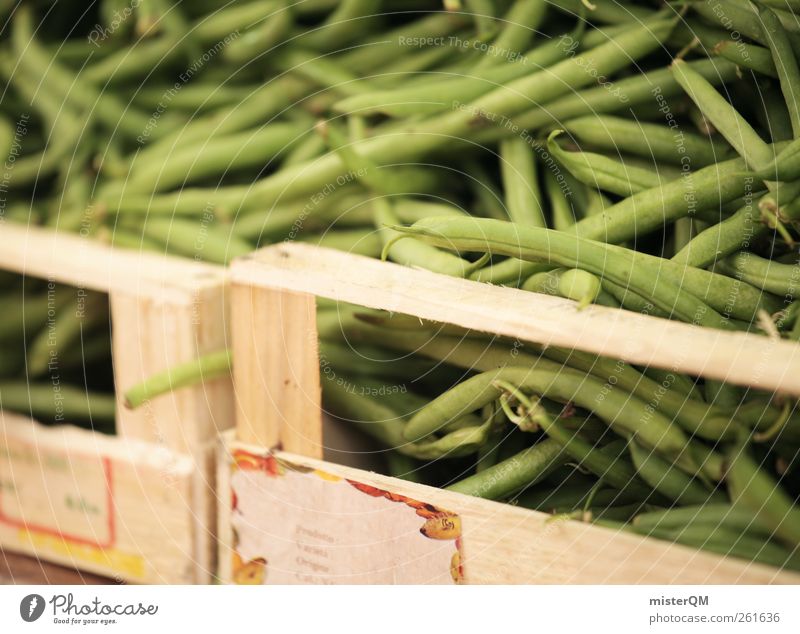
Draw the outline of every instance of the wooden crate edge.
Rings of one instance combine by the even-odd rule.
[[[218,466],[220,511],[219,548],[220,578],[225,584],[231,581],[230,561],[233,551],[230,485],[230,456],[233,451],[242,450],[258,455],[270,454],[297,465],[318,470],[429,503],[458,514],[462,519],[466,582],[474,584],[717,584],[800,584],[800,574],[742,560],[721,556],[675,544],[570,520],[555,520],[548,514],[451,492],[333,463],[279,451],[271,452],[264,448],[236,440],[233,432],[221,435]]]
[[[46,427],[26,417],[2,411],[0,420],[0,494],[5,495],[7,504],[0,503],[0,544],[3,548],[133,583],[196,583],[210,579],[210,572],[195,569],[193,549],[196,533],[192,484],[197,472],[192,458],[142,441],[117,438],[70,426]],[[37,503],[52,513],[43,519],[30,509]],[[147,522],[142,518],[142,508],[146,511]]]

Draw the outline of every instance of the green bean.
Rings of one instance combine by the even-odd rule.
[[[163,161],[164,156],[181,151],[189,152],[191,148],[203,148],[214,138],[242,132],[264,123],[307,96],[309,89],[308,81],[292,76],[281,76],[270,81],[253,91],[243,100],[230,107],[193,119],[179,129],[161,136],[138,153],[134,164],[147,164],[151,161]],[[142,134],[142,142],[150,140],[146,130]]]
[[[521,288],[528,291],[563,297],[578,302],[579,307],[584,307],[594,302],[600,294],[601,288],[600,280],[595,276],[579,269],[554,269],[550,271],[537,273],[526,280]]]
[[[770,229],[767,223],[761,221],[760,213],[755,208],[750,200],[730,217],[701,232],[672,258],[673,262],[694,267],[706,267],[714,263],[718,258],[722,258],[740,249],[749,247],[752,241]],[[785,198],[791,199],[794,193],[800,193],[800,184],[778,184],[774,186],[776,190],[786,192]],[[796,210],[790,206],[784,209],[786,217],[793,218],[800,217],[800,209]],[[760,206],[775,198],[771,195],[766,195],[758,202]],[[777,207],[776,203],[772,203],[772,207]]]
[[[62,423],[66,422],[89,421],[100,423],[107,423],[114,420],[115,410],[115,398],[111,395],[89,392],[83,389],[60,383],[44,383],[38,384],[26,382],[5,381],[0,383],[0,408],[25,414],[45,422]]]
[[[718,0],[713,4],[706,2],[699,2],[692,5],[693,10],[709,20],[719,24],[732,33],[737,33],[766,46],[766,40],[762,26],[756,15],[749,6],[745,8],[726,0]],[[788,33],[789,39],[795,55],[800,53],[800,38],[793,33]]]
[[[573,483],[567,482],[560,482],[555,486],[539,487],[526,491],[514,500],[518,506],[538,510],[547,511],[559,507],[567,507],[578,508],[584,505],[590,494],[588,486],[582,482]],[[612,506],[640,503],[642,499],[638,491],[618,490],[607,488],[603,488],[594,493],[593,503],[607,507]]]
[[[72,346],[79,345],[85,333],[97,325],[108,322],[105,298],[94,293],[87,296],[80,295],[67,305],[62,306],[51,321],[48,314],[48,323],[31,343],[27,352],[27,366],[30,376],[39,376],[45,374],[51,368],[57,368],[60,354]]]
[[[546,433],[549,438],[559,444],[567,455],[578,462],[578,466],[587,469],[613,487],[634,492],[634,494],[646,497],[650,492],[637,481],[636,472],[626,464],[612,456],[598,450],[589,443],[572,434],[566,430],[540,407],[535,407],[526,414]],[[497,386],[506,389],[500,381]]]
[[[780,94],[780,90],[775,88],[769,84],[761,86],[760,91],[763,95],[761,102],[762,108],[759,109],[758,114],[763,120],[761,125],[769,131],[772,142],[786,141],[793,139],[792,125],[790,116],[786,105]]]
[[[562,185],[557,175],[550,170],[546,170],[544,175],[545,185],[545,189],[549,203],[550,203],[552,228],[561,231],[565,231],[576,222],[575,210],[572,202],[573,196],[572,192],[569,188],[565,189]]]
[[[761,46],[746,43],[740,41],[726,40],[716,44],[713,49],[713,53],[722,57],[734,63],[739,67],[748,69],[769,77],[777,78],[778,74],[769,49]]]
[[[443,437],[419,443],[410,443],[404,440],[402,433],[403,421],[395,411],[383,404],[363,395],[356,385],[345,379],[323,380],[323,401],[334,413],[397,452],[417,459],[428,460],[442,458],[452,458],[473,454],[487,439],[489,428],[488,424],[484,424],[480,427],[466,427],[450,433]]]
[[[645,234],[681,217],[690,216],[738,198],[747,193],[753,181],[752,177],[742,173],[746,170],[744,160],[737,158],[711,165],[654,188],[639,192],[610,207],[602,214],[584,218],[574,225],[573,232],[582,237],[612,243],[619,243]]]
[[[172,392],[181,388],[229,376],[232,368],[232,361],[231,350],[224,351],[206,354],[194,360],[177,365],[163,372],[158,373],[149,377],[141,383],[125,391],[124,395],[126,408],[135,409],[149,401],[161,395]]]
[[[645,412],[643,402],[635,398],[612,391],[607,394],[603,384],[598,380],[570,370],[561,369],[555,376],[551,371],[517,367],[506,367],[496,370],[482,373],[463,382],[436,398],[425,408],[416,413],[409,421],[404,430],[404,437],[410,440],[424,438],[434,432],[444,423],[464,413],[473,411],[498,398],[502,391],[496,385],[496,381],[505,381],[517,386],[521,391],[532,391],[541,396],[575,404],[594,412],[618,433],[631,434],[646,446],[683,465],[693,464],[693,458],[684,452],[688,445],[688,440],[683,433],[658,412]]]
[[[361,78],[335,62],[325,57],[319,56],[313,53],[296,49],[288,49],[276,55],[276,65],[284,72],[299,75],[316,86],[334,91],[338,95],[352,96],[364,94],[372,91],[369,80]]]
[[[758,134],[714,88],[710,83],[679,59],[671,64],[677,80],[706,117],[722,135],[737,151],[751,169],[758,169],[772,161],[775,155],[773,150]]]
[[[253,241],[280,240],[288,237],[293,239],[306,232],[323,230],[334,224],[338,227],[351,224],[359,226],[372,225],[374,214],[370,205],[365,204],[366,196],[359,188],[350,186],[338,189],[326,196],[314,197],[301,207],[294,203],[274,207],[265,212],[261,210],[241,214],[234,218],[231,227],[232,233],[240,238]],[[155,211],[151,203],[150,214],[157,213],[162,210],[161,204]],[[166,203],[163,208],[163,213],[169,214],[169,207]],[[224,218],[227,214],[222,210],[214,210]],[[187,209],[194,209],[196,214],[197,207]]]
[[[501,171],[507,211],[511,220],[525,225],[540,227],[546,227],[541,194],[538,184],[535,159],[531,146],[521,138],[510,138],[501,142],[499,149]]]
[[[346,98],[334,104],[333,111],[343,114],[358,114],[363,115],[382,114],[395,117],[423,114],[433,114],[449,110],[455,102],[466,103],[487,94],[502,85],[548,67],[564,58],[563,46],[558,37],[529,51],[519,59],[505,65],[484,67],[480,63],[461,72],[431,71],[431,79],[437,79],[436,83],[426,83],[422,85],[376,91]]]
[[[321,247],[330,248],[358,255],[375,258],[379,258],[383,247],[383,242],[377,232],[371,229],[354,229],[348,230],[337,229],[327,231],[320,235],[310,235],[304,234],[299,237],[299,241],[312,243]]]
[[[692,165],[703,166],[710,165],[722,160],[732,158],[730,148],[711,139],[670,127],[613,116],[597,115],[576,118],[565,122],[562,127],[574,137],[593,146],[608,151],[619,152],[623,151],[658,162],[664,161],[677,166],[684,165],[688,160]]]
[[[701,504],[716,498],[715,492],[710,491],[698,480],[688,475],[649,450],[632,441],[628,447],[636,469],[636,473],[651,487],[669,499],[682,505]]]
[[[132,97],[133,102],[138,106],[154,110],[164,106],[166,102],[170,108],[188,110],[195,114],[222,107],[230,106],[247,99],[256,88],[248,86],[238,86],[214,84],[190,84],[181,87],[180,91],[175,91],[172,85],[147,86],[139,88]]]
[[[319,157],[324,154],[327,149],[327,142],[319,135],[312,131],[303,139],[299,140],[295,146],[287,153],[281,165],[283,168],[312,160]]]
[[[641,371],[644,375],[664,387],[669,387],[689,399],[700,401],[704,400],[695,382],[695,380],[685,375],[665,369],[648,366]]]
[[[634,518],[633,525],[637,529],[645,532],[656,529],[667,530],[676,530],[686,527],[703,526],[709,529],[720,527],[743,534],[748,533],[752,534],[770,536],[768,528],[759,524],[751,513],[743,509],[721,503],[709,503],[698,506],[688,506],[680,508],[673,508],[643,513]]]
[[[356,39],[362,30],[369,32],[372,28],[381,4],[376,0],[343,0],[320,27],[304,35],[299,40],[302,45],[313,49],[332,50],[340,48]]]
[[[585,64],[591,64],[600,73],[610,73],[627,66],[634,60],[655,49],[673,26],[673,21],[657,21],[635,29],[583,55],[560,62],[545,73],[537,73],[521,78],[491,92],[467,107],[433,118],[413,127],[414,134],[404,136],[401,145],[396,142],[397,132],[368,139],[354,146],[354,150],[378,164],[414,160],[462,135],[469,133],[483,118],[479,113],[491,113],[495,117],[510,117],[525,110],[531,104],[528,95],[533,91],[541,101],[552,99],[593,81],[594,75],[585,71]],[[343,170],[343,163],[338,155],[329,155],[314,162],[313,172],[304,164],[285,169],[258,182],[249,192],[247,204],[262,204],[278,196],[289,198],[311,193],[340,176]]]
[[[154,28],[166,38],[172,39],[182,51],[185,58],[190,64],[202,57],[203,53],[200,42],[197,35],[184,15],[182,6],[174,6],[166,0],[142,0],[137,10],[140,14],[137,23],[137,30],[144,36],[150,36]],[[142,14],[144,9],[149,9],[148,13]]]
[[[11,342],[15,339],[29,338],[45,326],[49,317],[53,319],[56,311],[60,311],[73,297],[54,287],[44,293],[16,292],[0,295],[0,312],[4,316],[0,323],[0,340],[4,343]]]
[[[136,165],[124,184],[127,191],[147,193],[165,191],[184,184],[246,168],[260,167],[288,151],[306,129],[306,125],[290,123],[276,124],[257,130],[212,139],[198,152],[194,147],[179,151],[158,162]]]
[[[386,454],[386,459],[388,475],[410,482],[424,485],[423,474],[420,473],[422,465],[417,461],[396,451],[388,451]]]
[[[444,248],[468,251],[481,251],[574,268],[579,268],[632,289],[651,299],[656,306],[686,321],[719,328],[729,328],[728,322],[706,304],[670,280],[654,275],[640,265],[633,253],[621,248],[612,249],[603,244],[545,229],[529,227],[487,219],[470,218],[466,219],[430,218],[398,230]]]
[[[369,342],[423,355],[469,370],[489,371],[511,365],[525,365],[539,369],[557,372],[560,366],[567,366],[594,376],[605,383],[613,382],[619,389],[628,391],[643,401],[650,402],[657,398],[660,410],[675,420],[689,433],[715,441],[730,438],[734,431],[729,413],[684,395],[668,386],[650,380],[629,365],[587,353],[550,346],[545,347],[539,352],[548,358],[543,359],[516,347],[502,345],[493,338],[491,342],[464,338],[465,333],[441,324],[421,323],[416,319],[408,325],[415,330],[410,332],[393,329],[390,337],[381,329],[352,331],[346,328],[348,338],[366,337]],[[377,320],[370,322],[385,326],[387,320]],[[774,420],[776,414],[766,420]],[[396,316],[389,324],[396,322]],[[419,332],[421,328],[429,332]],[[452,332],[453,336],[443,336]]]
[[[613,90],[603,86],[574,93],[554,100],[544,105],[539,105],[511,117],[512,125],[501,128],[491,128],[482,133],[478,131],[475,135],[475,141],[483,143],[514,134],[514,130],[536,130],[549,125],[561,126],[563,121],[589,114],[611,113],[626,110],[636,105],[656,101],[656,97],[668,98],[681,94],[681,89],[668,69],[660,69],[613,82]],[[717,60],[705,59],[686,63],[714,84],[721,84],[736,77],[737,69],[735,65],[725,60]]]
[[[643,534],[728,556],[737,557],[774,566],[784,566],[796,569],[800,566],[795,555],[773,543],[766,541],[762,538],[749,536],[721,527],[710,529],[706,526],[691,526],[672,530],[663,530],[657,529],[640,532]]]
[[[409,266],[413,266],[456,277],[465,277],[471,269],[470,263],[463,259],[450,253],[443,251],[417,240],[395,242],[399,234],[392,227],[398,225],[398,217],[393,213],[390,203],[385,199],[376,199],[373,203],[375,218],[375,225],[384,247],[385,252],[392,261]]]
[[[662,181],[658,174],[653,171],[625,165],[606,156],[589,152],[568,152],[564,150],[556,143],[555,139],[562,131],[556,130],[549,136],[547,146],[550,152],[573,176],[586,185],[616,194],[626,196],[660,186]]]
[[[168,252],[221,264],[225,264],[236,257],[248,254],[252,249],[250,245],[229,232],[225,232],[223,226],[209,225],[206,218],[199,223],[177,218],[149,218],[140,230],[145,239],[157,242]]]
[[[528,262],[515,258],[507,258],[501,262],[481,268],[473,272],[469,275],[469,279],[481,282],[518,287],[528,278],[534,274],[550,270],[553,266],[546,264],[541,264],[532,262]]]
[[[504,205],[502,195],[493,183],[491,177],[485,168],[476,161],[468,161],[464,167],[469,177],[468,184],[479,204],[480,208],[472,210],[474,214],[487,216],[500,220],[509,220],[508,211]]]
[[[486,499],[499,500],[507,497],[515,492],[530,486],[541,480],[564,462],[564,458],[561,446],[551,440],[544,440],[495,465],[446,487],[447,490]]]
[[[800,92],[800,70],[788,36],[775,12],[763,6],[757,5],[758,13],[766,41],[772,55],[792,124],[794,136],[800,135]]]
[[[765,259],[748,252],[741,252],[718,262],[714,268],[727,275],[743,280],[752,285],[772,293],[789,297],[795,296],[800,285],[800,265],[793,265],[783,264]]]
[[[478,63],[478,67],[490,66],[504,59],[511,61],[515,55],[523,52],[541,24],[547,12],[547,3],[542,0],[524,0],[512,3],[504,17],[502,29],[484,58]]]
[[[441,175],[430,169],[407,165],[395,165],[387,168],[377,164],[368,157],[360,154],[341,132],[335,126],[319,123],[316,128],[319,134],[327,140],[329,146],[335,151],[349,171],[353,174],[369,189],[380,194],[416,194],[434,190],[441,185]]]
[[[440,202],[430,202],[407,197],[403,197],[393,199],[393,209],[400,220],[405,223],[412,223],[426,217],[449,215],[461,217],[468,215],[463,210],[456,206]]]
[[[225,49],[222,54],[226,61],[236,64],[244,64],[265,55],[284,42],[293,25],[292,9],[285,3],[280,3],[284,6],[279,6],[276,10],[266,16],[261,23],[251,27],[240,37],[232,41]]]
[[[30,72],[37,76],[44,78],[63,99],[67,103],[86,110],[95,112],[97,117],[109,127],[133,138],[141,134],[147,125],[147,117],[127,106],[115,96],[106,92],[99,92],[80,77],[71,77],[69,71],[53,60],[34,38],[33,20],[29,7],[25,6],[18,9],[15,13],[12,34],[14,49],[19,57],[23,72]]]
[[[750,457],[746,445],[740,443],[732,447],[728,454],[728,467],[726,478],[732,503],[735,509],[740,508],[752,514],[754,521],[767,527],[773,535],[791,549],[795,549],[800,543],[800,509],[796,508],[791,497]]]

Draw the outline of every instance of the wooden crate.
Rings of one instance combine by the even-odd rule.
[[[742,333],[715,331],[623,311],[594,306],[580,311],[568,300],[477,283],[300,244],[285,244],[265,249],[232,264],[231,308],[237,412],[236,431],[224,434],[219,462],[220,534],[220,578],[229,583],[326,583],[349,582],[406,583],[717,583],[799,583],[799,574],[578,522],[553,519],[550,515],[423,486],[341,464],[343,451],[329,451],[333,442],[320,410],[320,381],[315,319],[315,296],[398,312],[527,341],[579,349],[627,361],[800,395],[800,352],[795,344]],[[336,454],[336,462],[322,459]]]
[[[110,295],[113,364],[118,395],[117,435],[111,437],[69,426],[47,427],[7,412],[0,415],[0,547],[133,582],[198,583],[211,581],[216,557],[215,445],[218,434],[233,423],[233,393],[230,379],[218,380],[161,397],[137,411],[126,410],[119,396],[125,389],[152,374],[226,345],[226,272],[223,268],[194,261],[109,248],[81,236],[5,223],[0,228],[0,268]]]

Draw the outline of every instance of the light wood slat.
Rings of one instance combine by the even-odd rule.
[[[322,457],[321,402],[315,304],[314,296],[276,291],[269,289],[233,284],[231,303],[234,369],[234,381],[236,388],[237,435],[247,441],[269,447],[280,446],[300,454],[316,457]]]
[[[83,288],[106,292],[120,291],[141,296],[146,295],[164,299],[208,286],[219,285],[226,275],[224,267],[188,259],[110,247],[99,242],[93,237],[83,237],[69,232],[5,222],[0,225],[0,269],[21,273]]]
[[[760,335],[709,329],[622,310],[593,306],[580,310],[569,300],[459,279],[305,244],[282,244],[263,249],[233,263],[231,274],[236,283],[295,292],[302,292],[373,308],[378,308],[542,344],[578,349],[646,366],[653,366],[757,388],[800,395],[800,346],[784,340],[772,340]]]

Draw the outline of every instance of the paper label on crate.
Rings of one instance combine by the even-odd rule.
[[[392,584],[459,583],[463,578],[461,520],[456,514],[423,502],[279,459],[271,455],[259,455],[237,450],[233,457],[231,484],[233,497],[232,522],[234,531],[233,578],[237,584],[357,584],[361,583]]]
[[[87,454],[79,457],[47,449],[8,436],[0,450],[0,523],[19,529],[26,534],[49,535],[71,543],[101,548],[114,544],[114,524],[112,486],[112,465],[109,459]]]

